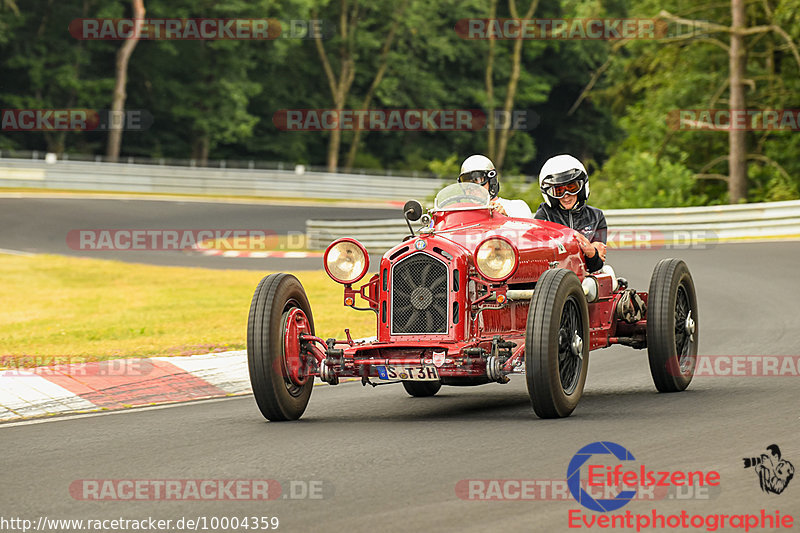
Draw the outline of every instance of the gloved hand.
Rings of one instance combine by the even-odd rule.
[[[502,204],[501,204],[495,199],[493,199],[490,203],[490,208],[494,211],[498,213],[503,215],[508,216],[506,211]]]

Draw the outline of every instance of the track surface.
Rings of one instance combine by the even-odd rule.
[[[305,232],[306,219],[347,220],[402,218],[401,208],[334,207],[322,205],[304,206],[228,203],[206,203],[191,201],[161,201],[113,199],[34,198],[0,198],[0,248],[37,253],[49,253],[161,265],[264,270],[321,269],[321,258],[287,259],[270,258],[262,259],[214,257],[178,251],[110,251],[76,250],[69,247],[66,240],[68,231],[78,229],[253,229],[270,231],[282,235],[292,232]]]
[[[159,518],[243,516],[279,516],[282,531],[567,531],[569,509],[582,509],[573,501],[476,502],[459,500],[455,486],[462,479],[563,479],[571,457],[585,444],[604,439],[623,445],[651,470],[718,470],[722,477],[721,492],[710,500],[631,502],[619,512],[735,513],[781,510],[800,520],[800,479],[795,479],[781,496],[762,494],[754,472],[742,468],[742,457],[759,456],[770,443],[780,444],[784,457],[800,467],[798,378],[697,378],[683,394],[657,394],[651,382],[645,352],[620,347],[593,352],[585,395],[572,418],[544,421],[533,416],[522,377],[515,377],[509,385],[486,385],[475,388],[444,388],[435,398],[409,399],[399,385],[366,390],[358,384],[316,387],[304,417],[296,423],[265,423],[250,397],[22,426],[0,426],[3,480],[0,490],[4,516],[67,518]],[[610,252],[615,268],[636,287],[646,288],[654,264],[663,257],[680,256],[688,262],[698,288],[702,354],[799,354],[797,332],[800,327],[800,290],[796,281],[798,243],[725,245],[706,250]],[[335,489],[322,500],[258,502],[83,502],[70,498],[69,483],[82,479],[184,479],[188,478],[321,480]]]

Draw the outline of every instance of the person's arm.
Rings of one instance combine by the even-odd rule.
[[[599,216],[598,223],[591,241],[603,263],[606,259],[607,227],[607,223],[603,213],[599,210]],[[597,269],[602,268],[602,263]]]
[[[583,235],[579,232],[576,231],[575,234],[579,242],[580,247],[585,259],[586,267],[589,272],[593,272],[599,270],[603,267],[604,262],[598,249]]]
[[[604,262],[601,255],[600,251],[595,248],[594,253],[591,257],[585,255],[586,259],[586,264],[588,272],[594,272],[603,268]]]
[[[591,240],[593,242],[600,242],[606,245],[607,241],[607,232],[608,234],[607,223],[604,214],[600,210],[599,215],[598,223],[593,236]]]
[[[493,211],[505,216],[509,216],[503,204],[499,198],[495,198],[490,201],[490,207]]]

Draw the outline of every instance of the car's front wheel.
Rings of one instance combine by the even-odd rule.
[[[541,418],[557,418],[569,416],[576,407],[582,395],[588,369],[589,337],[588,305],[579,279],[573,272],[565,269],[553,269],[545,272],[537,281],[527,319],[525,354],[527,387],[534,412]]]
[[[314,376],[310,375],[300,350],[299,334],[304,333],[314,335],[313,318],[310,305],[300,281],[292,275],[280,273],[267,276],[257,285],[252,301],[248,319],[247,340],[247,353],[249,374],[255,400],[264,417],[272,421],[298,420],[306,409],[313,386]]]

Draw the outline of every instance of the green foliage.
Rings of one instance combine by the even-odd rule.
[[[434,159],[429,162],[428,166],[429,170],[436,174],[438,177],[446,179],[454,179],[458,177],[460,171],[460,167],[463,159],[457,154],[453,154],[444,160]]]
[[[681,109],[728,109],[728,36],[723,32],[698,32],[689,38],[633,42],[615,54],[595,95],[618,119],[617,123],[625,133],[625,138],[615,146],[600,175],[630,185],[625,179],[634,176],[642,185],[632,188],[646,193],[634,199],[645,205],[692,205],[700,201],[719,203],[727,201],[726,183],[720,180],[690,180],[687,176],[697,174],[727,175],[728,132],[694,131],[668,127],[667,117]],[[748,88],[746,98],[748,109],[791,109],[796,107],[796,96],[800,91],[799,67],[780,33],[766,32],[747,37],[748,56],[747,67]],[[797,133],[768,131],[747,133],[749,169],[749,201],[798,198],[800,183],[800,163],[794,155],[798,147]],[[706,20],[725,25],[730,25],[730,3],[700,4],[687,0],[639,0],[630,4],[630,16],[651,17],[663,10],[691,19]],[[798,0],[784,0],[776,2],[752,2],[747,7],[748,26],[767,26],[779,23],[796,42],[800,42],[800,23],[797,16]],[[615,206],[631,204],[626,200],[615,200],[616,193],[602,199]],[[673,33],[680,29],[673,24],[668,29]],[[674,175],[664,171],[671,167]],[[690,30],[683,26],[684,35]]]
[[[707,196],[696,193],[696,180],[692,171],[681,161],[672,161],[666,157],[658,158],[655,154],[648,152],[629,152],[625,151],[616,153],[607,161],[602,170],[591,177],[591,203],[601,208],[630,208],[704,205],[708,200]]]
[[[726,202],[726,182],[707,175],[727,175],[728,138],[725,132],[675,130],[666,119],[678,109],[723,109],[728,106],[726,32],[713,32],[680,39],[616,41],[588,40],[528,40],[523,43],[520,77],[513,108],[530,111],[529,130],[514,131],[509,140],[502,177],[504,197],[523,196],[534,206],[541,200],[537,186],[513,175],[536,176],[547,157],[569,152],[582,160],[592,174],[593,202],[603,207],[642,207]],[[281,38],[270,41],[140,41],[129,61],[126,108],[148,110],[156,120],[147,132],[125,132],[121,154],[171,158],[254,159],[324,165],[329,135],[325,133],[281,131],[271,117],[282,109],[330,109],[331,93],[313,40]],[[78,41],[67,32],[69,22],[80,17],[130,17],[130,0],[66,2],[57,0],[0,0],[0,109],[77,108],[109,109],[115,78],[115,60],[121,41]],[[459,19],[488,17],[488,3],[483,0],[410,0],[399,23],[383,79],[373,93],[371,108],[452,109],[497,109],[503,106],[512,64],[513,40],[495,40],[492,102],[485,84],[490,41],[462,39],[453,29]],[[465,156],[487,152],[487,130],[362,132],[354,167],[429,172],[454,179]],[[319,17],[338,29],[341,2],[328,0],[144,0],[148,18],[274,18],[285,22]],[[785,37],[773,31],[747,36],[747,108],[794,109],[800,89],[800,67]],[[748,132],[749,202],[800,198],[800,136],[795,131]],[[693,0],[556,0],[538,3],[536,18],[653,18],[663,10],[685,17],[730,25],[730,2],[698,3]],[[346,4],[359,12],[356,31],[351,33],[355,74],[345,108],[360,109],[379,67],[382,47],[398,3],[394,0],[349,0]],[[107,135],[102,132],[43,132],[0,135],[0,148],[103,154]],[[800,0],[772,0],[747,2],[748,26],[779,25],[794,43],[800,43]],[[341,28],[323,44],[334,71],[338,72]],[[341,162],[354,142],[353,133],[342,134]],[[497,17],[510,17],[508,1],[499,0]],[[531,0],[517,0],[517,7],[524,13]]]
[[[354,168],[365,169],[382,169],[381,161],[375,156],[369,153],[364,152],[360,152],[356,157],[354,161]]]

